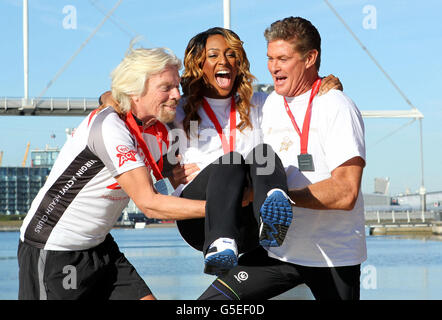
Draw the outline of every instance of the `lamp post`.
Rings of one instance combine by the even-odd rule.
[[[223,0],[224,16],[224,28],[229,29],[230,29],[230,0]]]
[[[422,123],[422,119],[419,119],[420,139],[420,150],[421,170],[421,186],[419,190],[421,206],[421,210],[422,218],[423,222],[425,222],[425,216],[424,216],[426,209],[426,190],[424,186],[424,168],[423,147],[423,142]]]
[[[28,45],[28,35],[29,31],[28,22],[28,0],[23,0],[23,55],[24,61],[23,59],[24,65],[24,95],[22,103],[22,105],[27,106],[29,105],[29,68],[28,70],[29,63],[28,54],[29,50]]]

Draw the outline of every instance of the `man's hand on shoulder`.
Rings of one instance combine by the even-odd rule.
[[[110,106],[115,107],[119,104],[113,99],[112,94],[112,92],[110,91],[105,91],[99,98],[99,99],[100,106]]]

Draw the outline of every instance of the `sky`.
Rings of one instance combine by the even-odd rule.
[[[424,115],[423,124],[424,184],[427,192],[442,190],[442,100],[439,94],[442,88],[442,63],[440,57],[442,46],[442,0],[328,0],[354,33],[407,97]],[[45,97],[85,97],[94,99],[110,88],[110,73],[122,59],[131,39],[141,35],[140,45],[144,47],[169,47],[182,59],[186,45],[192,36],[211,27],[223,25],[223,0],[179,0],[155,1],[123,0],[111,16],[46,92]],[[272,22],[290,16],[301,16],[311,21],[318,29],[322,38],[321,75],[335,74],[344,85],[344,91],[356,104],[360,110],[409,110],[410,106],[370,58],[323,0],[300,1],[290,0],[231,0],[231,28],[242,38],[251,66],[251,70],[260,83],[271,83],[272,79],[267,69],[266,43],[262,33]],[[119,1],[113,0],[29,0],[29,96],[38,97],[48,84],[103,20],[106,13]],[[367,157],[367,165],[364,171],[362,189],[363,193],[373,193],[375,177],[390,178],[390,194],[418,191],[422,181],[419,127],[418,120],[409,125],[410,119],[369,119],[365,118]],[[29,141],[32,149],[43,149],[46,145],[62,147],[66,138],[65,129],[77,127],[83,117],[0,116],[0,150],[4,152],[2,166],[20,166]],[[22,0],[0,0],[0,101],[6,97],[24,97],[23,73]]]

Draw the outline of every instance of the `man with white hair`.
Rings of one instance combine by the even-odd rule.
[[[172,197],[156,192],[166,189],[168,182],[161,176],[162,156],[166,152],[168,143],[160,120],[166,123],[174,119],[176,107],[180,96],[179,90],[181,61],[171,52],[163,48],[147,49],[131,49],[112,74],[112,96],[116,103],[114,107],[102,105],[82,121],[72,138],[66,142],[46,182],[34,200],[21,228],[18,256],[19,268],[19,299],[154,299],[150,289],[120,251],[109,233],[131,198],[144,214],[150,218],[175,220],[205,217],[205,202]],[[151,170],[157,181],[154,187],[150,172]],[[151,129],[152,134],[144,134]]]

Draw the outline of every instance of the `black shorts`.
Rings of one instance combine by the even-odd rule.
[[[91,249],[76,251],[57,251],[45,250],[34,247],[20,241],[18,249],[19,277],[19,300],[64,300],[87,299],[115,300],[122,299],[126,300],[139,299],[152,293],[149,288],[130,263],[120,251],[112,236],[109,233],[104,242]]]

